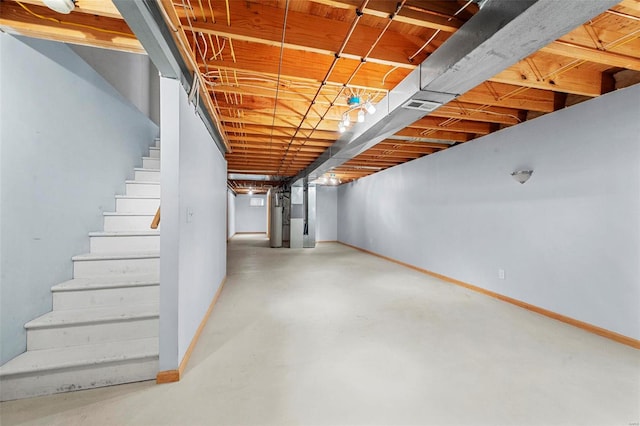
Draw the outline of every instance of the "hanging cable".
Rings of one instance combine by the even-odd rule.
[[[327,83],[327,81],[341,56],[357,25],[364,13],[363,11],[368,4],[369,0],[364,0],[360,8],[356,9],[356,15],[352,22],[338,51],[334,54],[334,58],[330,66],[307,109],[300,123],[296,129],[288,144],[278,169],[278,173],[279,175],[281,170],[291,146],[300,130],[302,125],[315,103],[322,89]],[[345,87],[344,84],[339,92],[338,96],[344,91]],[[361,66],[361,62],[357,69]]]
[[[273,142],[273,136],[277,109],[279,93],[281,73],[282,67],[284,48],[285,39],[286,31],[286,26],[288,15],[289,4],[289,0],[286,0],[285,7],[282,30],[282,34],[280,50],[278,69],[278,75],[276,83],[276,90],[274,104],[274,109],[273,113],[269,146],[269,157],[271,157],[272,148]]]
[[[413,59],[429,45],[441,31],[441,29],[437,29],[434,33],[423,45],[422,47],[421,47],[411,56],[407,59],[411,62],[413,62]],[[450,21],[469,6],[473,1],[474,0],[468,0],[466,4],[459,9],[459,10],[455,12],[453,16],[449,17],[448,21]]]

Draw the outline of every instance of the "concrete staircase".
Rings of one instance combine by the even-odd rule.
[[[0,367],[0,401],[9,400],[145,380],[154,379],[158,371],[159,268],[160,232],[149,228],[160,201],[160,156],[159,139],[151,149],[148,157],[144,157],[142,168],[136,168],[134,180],[126,181],[126,195],[116,196],[116,212],[104,214],[104,231],[90,233],[90,253],[73,257],[73,279],[52,287],[53,311],[31,321],[25,325],[27,332],[27,351]]]

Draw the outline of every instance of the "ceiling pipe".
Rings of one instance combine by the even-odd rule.
[[[573,2],[559,2],[555,0],[486,0],[478,12],[411,73],[378,104],[377,112],[364,123],[358,123],[347,131],[313,163],[291,179],[292,183],[307,176],[312,180],[339,166],[428,114],[428,110],[406,108],[409,101],[426,101],[433,106],[444,104],[475,87],[618,3],[618,0],[582,0],[578,9]]]

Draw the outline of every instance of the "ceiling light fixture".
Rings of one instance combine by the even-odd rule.
[[[519,170],[511,173],[511,175],[515,180],[521,184],[523,184],[528,181],[531,176],[533,172],[533,170]]]
[[[361,99],[359,95],[352,95],[347,98],[347,103],[349,107],[347,111],[342,114],[342,118],[338,125],[338,129],[340,133],[344,133],[351,124],[351,119],[350,115],[352,111],[357,111],[357,122],[361,123],[365,122],[366,114],[371,114],[375,113],[376,109],[370,100],[368,100],[363,104],[361,103]]]
[[[312,181],[312,183],[319,185],[329,185],[334,186],[338,185],[342,183],[340,178],[336,177],[335,173],[330,173],[328,177],[326,173],[325,174],[319,177]]]
[[[59,13],[64,14],[69,14],[75,7],[75,0],[43,0],[44,4],[49,8]]]
[[[328,183],[331,185],[337,185],[341,183],[341,181],[339,178],[338,179],[334,173],[331,173],[329,180],[328,178]]]
[[[367,101],[364,106],[364,107],[369,114],[373,114],[376,112],[376,108],[375,107],[371,102],[372,101]]]

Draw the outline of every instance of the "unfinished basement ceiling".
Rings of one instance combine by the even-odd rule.
[[[475,1],[285,0],[159,0],[159,4],[187,63],[200,73],[202,100],[219,127],[226,145],[230,186],[238,193],[265,191],[299,174],[340,139],[339,124],[348,112],[352,123],[360,116],[365,120],[373,118],[363,107],[368,100],[379,109],[379,102],[472,17],[480,11]],[[373,146],[326,172],[325,179],[343,183],[428,155],[639,81],[640,69],[640,0],[624,0],[553,42]],[[110,1],[78,0],[76,9],[69,15],[58,15],[35,0],[23,1],[4,0],[0,2],[0,24],[3,29],[37,37],[137,52],[142,48]]]

